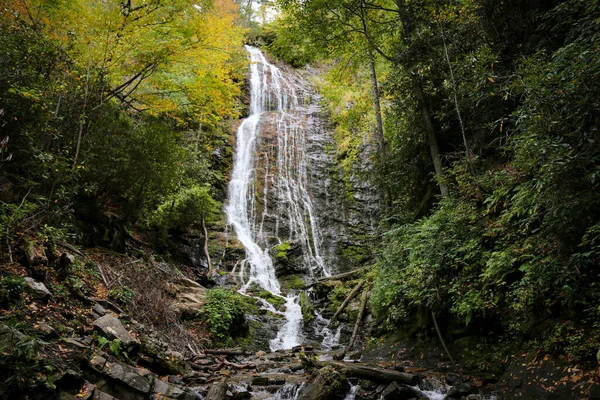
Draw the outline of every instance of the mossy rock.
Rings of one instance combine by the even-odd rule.
[[[265,300],[271,304],[277,309],[278,309],[285,305],[286,301],[284,298],[277,296],[266,290],[262,290],[256,294],[256,296]]]
[[[282,243],[274,247],[273,248],[273,253],[276,260],[285,261],[289,260],[288,259],[288,253],[290,252],[291,248],[291,244],[288,242],[282,242]]]
[[[282,289],[287,290],[301,290],[305,287],[305,283],[301,277],[302,276],[296,275],[288,275],[281,278],[280,282]]]
[[[305,324],[312,322],[315,318],[314,307],[311,300],[309,295],[305,292],[300,293],[300,304],[302,312],[303,320]]]

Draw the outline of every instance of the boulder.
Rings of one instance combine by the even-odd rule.
[[[338,393],[344,393],[348,391],[349,385],[344,376],[334,368],[327,366],[320,369],[313,374],[311,381],[302,389],[298,398],[309,400],[332,400],[336,398]]]
[[[34,326],[34,327],[40,334],[44,339],[56,338],[59,336],[58,335],[53,327],[48,324],[44,323],[40,323],[35,325]]]
[[[93,311],[100,316],[103,316],[108,313],[107,312],[105,308],[99,304],[97,303],[96,302],[92,308]]]
[[[26,285],[26,290],[33,295],[32,296],[38,300],[42,301],[46,301],[50,298],[51,294],[44,284],[29,277],[24,278]]]
[[[447,398],[460,398],[468,395],[472,392],[472,388],[470,384],[468,383],[459,383],[452,387],[451,387],[449,391],[448,390]]]
[[[189,317],[195,317],[199,315],[207,300],[207,289],[192,280],[186,278],[182,278],[177,281],[171,283],[167,286],[169,293],[175,297],[172,307],[181,315]]]
[[[417,398],[428,398],[425,394],[417,389],[410,387],[404,386],[395,382],[392,382],[384,389],[381,395],[380,399],[385,400],[405,400]]]
[[[118,339],[128,352],[134,352],[139,346],[139,342],[134,338],[128,332],[117,318],[111,315],[104,315],[93,322],[94,327],[103,333],[108,339]]]

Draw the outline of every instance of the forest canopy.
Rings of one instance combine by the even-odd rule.
[[[164,202],[202,192],[197,204],[185,203],[193,209],[209,207],[197,216],[213,216],[215,204],[211,197],[222,198],[224,156],[228,153],[229,124],[241,111],[240,96],[246,60],[242,46],[245,34],[237,4],[230,0],[198,1],[74,1],[8,0],[0,5],[0,140],[0,205],[2,209],[0,228],[3,249],[10,251],[26,236],[42,230],[54,240],[70,235],[85,243],[121,246],[127,223],[154,227],[158,213],[165,227],[183,229],[181,214],[186,212],[182,205],[166,216]]]
[[[600,93],[600,5],[592,0],[514,1],[486,0],[443,1],[437,0],[316,0],[310,1],[280,0],[282,17],[266,28],[262,39],[270,51],[294,65],[324,65],[329,73],[318,82],[335,125],[338,157],[348,168],[359,164],[365,140],[373,148],[375,167],[369,176],[378,182],[388,209],[380,227],[383,240],[377,263],[379,270],[372,301],[376,315],[389,330],[402,326],[416,332],[432,324],[431,313],[459,332],[483,332],[538,339],[551,348],[568,349],[571,353],[595,357],[600,336],[598,265],[600,253],[599,121]]]

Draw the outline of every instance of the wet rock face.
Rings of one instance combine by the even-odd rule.
[[[355,174],[345,180],[337,167],[333,151],[335,144],[329,126],[329,120],[321,105],[321,98],[300,73],[281,66],[288,86],[293,86],[298,100],[297,106],[284,115],[272,111],[275,107],[267,107],[267,111],[261,117],[260,136],[256,139],[253,170],[254,174],[250,204],[257,241],[262,248],[270,248],[278,277],[302,272],[309,280],[324,273],[337,273],[358,267],[372,258],[368,243],[375,230],[380,207],[380,201],[377,188]],[[365,148],[362,165],[356,166],[363,172],[371,169],[369,164],[370,152]],[[289,242],[291,248],[285,257],[276,257],[283,253],[275,248]]]

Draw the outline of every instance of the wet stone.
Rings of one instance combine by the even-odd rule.
[[[252,378],[252,385],[255,386],[268,386],[269,384],[269,378],[260,376],[259,376]]]
[[[458,383],[458,384],[450,388],[447,395],[448,398],[460,398],[468,395],[472,392],[472,388],[470,384],[468,383]]]

